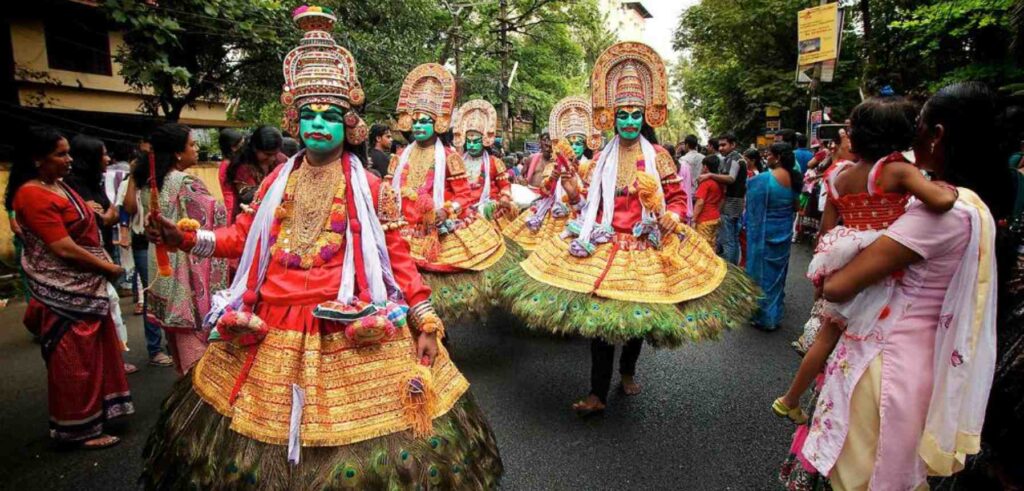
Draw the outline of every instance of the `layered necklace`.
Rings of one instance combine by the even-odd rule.
[[[313,166],[306,161],[289,176],[281,203],[275,213],[274,223],[271,231],[273,243],[271,247],[271,254],[274,259],[288,268],[305,269],[322,266],[331,260],[342,248],[347,221],[346,186],[342,164],[338,160],[322,166]]]
[[[637,162],[644,159],[638,139],[631,145],[627,146],[620,141],[618,152],[618,168],[616,176],[616,190],[617,194],[635,194],[635,184],[637,173]]]
[[[408,199],[414,200],[418,198],[421,188],[425,186],[428,174],[432,174],[435,164],[434,160],[435,156],[434,145],[423,147],[413,142],[414,147],[409,157],[405,172],[405,178],[402,184],[401,192],[402,196]]]

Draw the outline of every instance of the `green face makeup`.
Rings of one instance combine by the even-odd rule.
[[[582,157],[586,147],[586,142],[584,137],[580,135],[573,135],[567,138],[577,158],[581,158]]]
[[[413,120],[411,128],[413,137],[417,142],[424,142],[431,139],[435,135],[434,126],[434,119],[426,115],[420,115],[418,118]]]
[[[470,156],[475,157],[479,157],[483,152],[483,143],[482,136],[477,135],[475,136],[467,136],[465,142],[465,147],[466,151]]]
[[[329,105],[311,104],[301,107],[299,126],[300,134],[308,150],[314,153],[328,153],[336,149],[343,144],[345,135],[344,130],[344,115],[340,107]]]
[[[639,136],[643,123],[644,114],[642,109],[632,109],[634,110],[619,109],[616,113],[616,118],[615,122],[618,133],[621,137],[627,140],[634,140]]]

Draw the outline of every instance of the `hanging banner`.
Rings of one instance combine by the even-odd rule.
[[[838,34],[840,30],[839,3],[830,3],[798,12],[798,65],[807,65],[837,58],[838,43]]]

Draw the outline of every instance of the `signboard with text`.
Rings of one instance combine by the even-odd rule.
[[[799,65],[805,65],[837,58],[837,50],[839,10],[838,3],[830,3],[798,12],[798,61]]]

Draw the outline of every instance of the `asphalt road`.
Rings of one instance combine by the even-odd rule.
[[[770,414],[770,402],[784,391],[800,360],[788,344],[798,336],[811,306],[810,284],[802,277],[810,255],[807,247],[794,247],[787,287],[787,310],[782,329],[769,334],[748,327],[727,333],[722,340],[668,350],[644,348],[637,371],[644,393],[633,398],[613,394],[606,415],[581,421],[569,409],[571,403],[588,392],[589,348],[585,340],[550,337],[527,332],[496,316],[487,324],[449,327],[453,359],[472,384],[472,390],[494,428],[505,466],[503,487],[510,490],[635,489],[753,490],[780,489],[776,479],[778,466],[786,454],[793,426]],[[137,413],[111,430],[124,439],[116,448],[98,451],[68,451],[55,448],[47,438],[46,374],[39,350],[21,324],[23,305],[13,304],[0,313],[0,489],[39,490],[134,490],[141,467],[141,448],[175,376],[173,369],[147,366],[140,319],[129,315],[130,347],[127,359],[142,369],[129,377]]]

